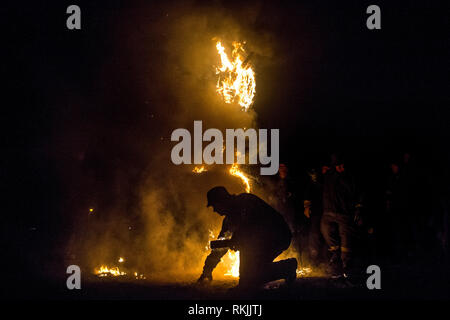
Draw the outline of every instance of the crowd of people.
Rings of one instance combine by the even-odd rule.
[[[320,166],[309,169],[300,189],[291,179],[286,165],[281,165],[275,186],[271,203],[285,218],[293,234],[293,247],[298,253],[300,264],[316,267],[322,266],[331,277],[347,276],[359,272],[370,264],[382,264],[390,266],[396,266],[435,262],[448,263],[449,257],[449,213],[448,198],[443,194],[439,195],[434,192],[433,183],[426,175],[422,175],[410,153],[403,153],[399,157],[390,160],[383,176],[378,178],[382,183],[368,188],[351,169],[347,169],[346,162],[342,155],[334,154]]]

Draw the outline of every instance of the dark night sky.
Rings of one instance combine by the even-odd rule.
[[[8,17],[3,49],[9,58],[2,61],[2,69],[11,74],[7,79],[12,99],[3,104],[5,166],[2,175],[6,181],[5,194],[12,194],[8,198],[7,237],[19,243],[12,251],[27,244],[22,231],[39,224],[53,235],[41,241],[51,247],[64,238],[60,225],[70,227],[70,213],[61,214],[73,181],[71,173],[76,148],[99,148],[107,160],[96,172],[103,185],[108,185],[108,175],[118,165],[135,169],[126,172],[135,177],[145,165],[139,153],[152,144],[146,139],[161,137],[160,128],[149,126],[148,115],[170,113],[170,103],[164,112],[157,109],[159,103],[144,95],[143,81],[154,81],[160,98],[167,89],[158,81],[166,56],[160,46],[169,40],[163,30],[158,29],[145,39],[139,35],[165,16],[174,23],[186,8],[197,10],[220,8],[226,12],[235,14],[243,29],[276,35],[276,61],[257,71],[258,105],[274,107],[257,109],[260,128],[281,128],[282,160],[296,166],[293,171],[300,174],[306,166],[317,160],[316,154],[339,148],[356,153],[360,160],[374,154],[372,161],[386,161],[391,151],[412,149],[427,156],[447,157],[449,91],[448,80],[448,15],[432,1],[375,1],[382,9],[382,30],[370,31],[365,27],[365,8],[374,1],[317,1],[280,3],[273,1],[259,1],[256,18],[246,20],[245,13],[254,3],[239,4],[228,1],[214,1],[209,4],[192,2],[182,5],[177,3],[114,0],[94,4],[90,1],[42,1],[2,8]],[[74,2],[82,8],[82,31],[70,31],[65,28],[66,8]],[[151,65],[144,68],[139,66],[149,61]]]
[[[407,133],[439,132],[444,126],[436,122],[445,110],[439,110],[448,100],[446,81],[448,70],[446,64],[448,42],[445,35],[446,17],[432,2],[414,1],[387,5],[382,10],[382,30],[370,31],[365,28],[365,9],[368,5],[363,1],[350,1],[345,4],[321,2],[321,4],[287,2],[282,5],[263,1],[257,17],[249,26],[243,18],[243,27],[262,32],[267,30],[278,36],[277,54],[280,58],[267,75],[260,69],[259,94],[260,103],[277,105],[277,111],[263,107],[257,112],[262,123],[288,130],[290,135],[300,131],[337,132],[346,135],[384,135],[387,130],[407,128]],[[129,102],[140,91],[128,79],[140,76],[137,64],[124,60],[141,49],[125,47],[131,42],[126,39],[143,27],[143,21],[153,21],[176,9],[176,4],[112,1],[102,4],[79,3],[83,8],[83,29],[78,32],[71,32],[64,28],[66,2],[27,5],[23,8],[13,8],[10,37],[12,44],[8,46],[13,56],[12,64],[17,73],[11,84],[22,93],[17,101],[27,113],[27,118],[20,112],[12,112],[21,119],[16,130],[38,145],[46,138],[55,135],[55,123],[71,118],[77,113],[87,117],[123,117],[123,110],[115,109],[110,100],[121,99]],[[157,62],[165,57],[157,45],[144,52],[150,54],[147,59]],[[83,100],[92,97],[103,100],[60,105],[57,96]],[[241,4],[217,2],[223,8],[239,16]],[[99,70],[111,77],[102,83],[97,83]],[[196,10],[206,5],[192,3],[189,8]],[[135,119],[140,117],[141,108],[136,106]],[[167,40],[162,33],[154,42]],[[103,96],[97,93],[101,90],[108,91]],[[139,13],[139,7],[150,8]],[[81,92],[83,97],[71,98]],[[110,92],[114,88],[121,88],[116,92]],[[111,113],[105,115],[105,108]]]

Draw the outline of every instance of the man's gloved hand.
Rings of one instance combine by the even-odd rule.
[[[197,281],[197,283],[201,283],[210,282],[212,281],[212,273],[203,272]]]

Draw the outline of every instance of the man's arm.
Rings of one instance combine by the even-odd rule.
[[[212,249],[210,253],[207,257],[205,261],[202,274],[198,280],[199,281],[207,280],[212,281],[212,273],[215,268],[220,261],[223,256],[228,252],[228,248],[218,248],[216,249]],[[219,234],[218,239],[224,238],[231,234],[231,228],[229,218],[225,217],[222,224],[222,228]]]
[[[212,279],[212,272],[220,261],[223,256],[227,253],[228,249],[229,248],[219,248],[217,249],[212,249],[211,253],[208,256],[205,261],[202,274],[199,279],[199,281],[207,280],[211,281]]]

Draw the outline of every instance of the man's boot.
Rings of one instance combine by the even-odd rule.
[[[269,274],[265,280],[265,282],[268,282],[281,279],[285,279],[287,284],[292,284],[296,280],[297,261],[294,257],[280,261],[271,263],[270,270]]]

